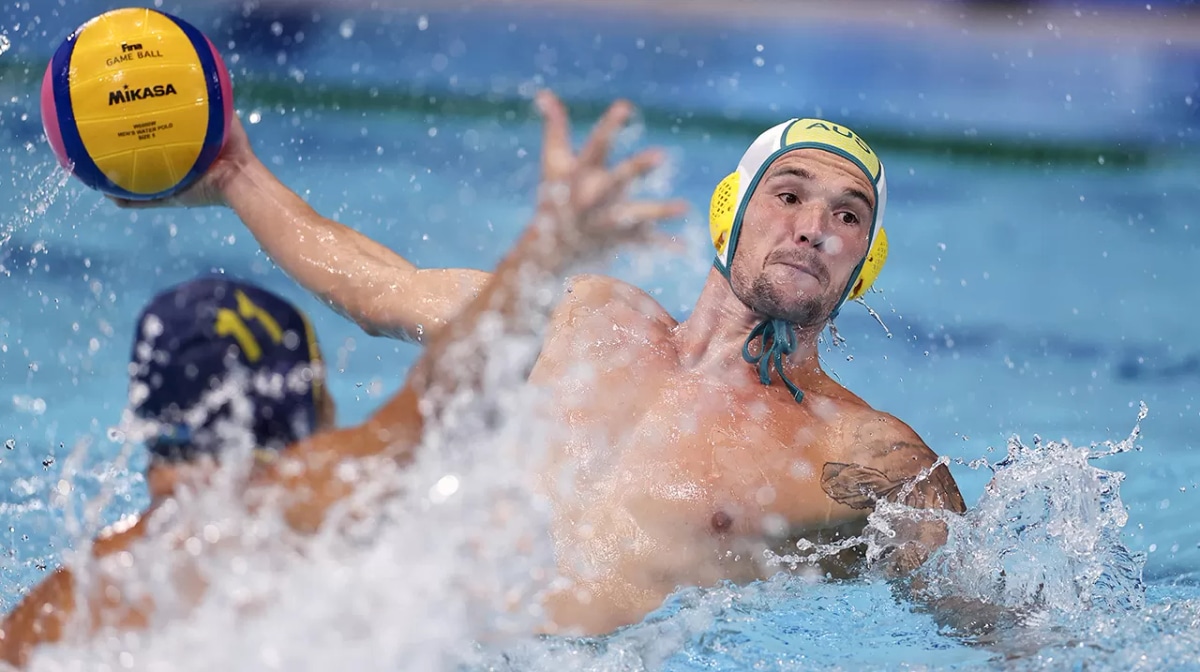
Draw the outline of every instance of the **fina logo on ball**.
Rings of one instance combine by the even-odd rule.
[[[111,67],[122,63],[131,62],[135,59],[156,58],[162,58],[161,51],[152,49],[148,50],[140,43],[129,43],[123,42],[120,44],[121,54],[108,58],[105,62],[107,66]]]

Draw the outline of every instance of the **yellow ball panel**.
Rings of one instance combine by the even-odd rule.
[[[122,189],[137,193],[154,193],[170,188],[189,171],[203,148],[209,115],[207,82],[193,44],[174,22],[160,14],[142,9],[127,9],[106,14],[85,26],[78,36],[71,60],[71,98],[77,127],[86,150],[106,176]]]
[[[182,146],[157,146],[95,160],[96,166],[114,181],[130,192],[145,194],[158,193],[174,186],[184,177],[191,166],[197,153],[194,146],[190,144]]]
[[[170,188],[183,177],[194,164],[203,147],[207,113],[203,107],[193,105],[181,108],[148,110],[140,114],[77,123],[80,135],[91,157],[101,171],[119,187],[135,193],[156,193]],[[158,155],[170,158],[171,164],[168,170],[147,171],[147,166],[156,165],[162,159],[145,159],[142,155]]]

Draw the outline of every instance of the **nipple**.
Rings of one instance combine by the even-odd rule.
[[[732,517],[724,511],[718,511],[712,515],[710,523],[715,532],[722,533],[726,532],[731,528],[733,521]]]

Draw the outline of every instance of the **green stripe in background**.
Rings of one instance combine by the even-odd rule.
[[[350,83],[325,82],[299,84],[291,80],[251,74],[237,77],[235,87],[239,108],[248,104],[266,107],[299,108],[484,118],[517,121],[533,119],[531,101],[514,95],[457,93],[452,91],[424,92],[401,86],[387,88]],[[1088,140],[1074,141],[977,135],[918,134],[904,128],[870,125],[865,132],[876,149],[922,154],[945,158],[1003,164],[1068,165],[1099,168],[1146,166],[1162,152],[1145,144]],[[776,117],[746,115],[734,117],[711,111],[684,112],[667,108],[638,106],[643,122],[651,127],[738,137],[740,142],[777,123]],[[13,86],[33,93],[32,87],[39,86],[46,65],[11,59],[1,59],[0,64],[0,85],[11,93]],[[570,100],[572,116],[598,118],[609,101]]]

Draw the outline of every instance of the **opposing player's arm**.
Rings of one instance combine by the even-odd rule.
[[[960,514],[966,511],[964,500],[946,465],[936,465],[937,456],[911,428],[891,416],[882,416],[863,423],[855,430],[855,441],[847,462],[831,462],[824,465],[821,477],[822,486],[827,495],[836,502],[857,509],[874,509],[879,501],[896,502],[915,509],[938,509]],[[897,533],[894,550],[884,557],[884,568],[891,576],[908,574],[924,563],[933,552],[947,541],[947,528],[943,521],[933,516],[893,521]]]

